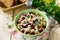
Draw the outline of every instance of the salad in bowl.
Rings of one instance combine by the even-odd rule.
[[[46,13],[35,9],[28,9],[26,10],[21,11],[18,15],[17,13],[17,15],[14,19],[12,24],[15,25],[13,26],[17,28],[15,29],[19,29],[18,30],[26,40],[29,40],[27,39],[32,40],[33,40],[37,38],[38,38],[38,36],[45,32],[46,32],[47,29],[49,25],[49,22],[47,16],[44,14]]]

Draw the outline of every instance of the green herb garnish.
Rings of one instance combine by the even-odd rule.
[[[24,24],[28,23],[24,21],[24,23],[22,24]]]
[[[39,26],[39,22],[37,20],[34,24],[37,26]]]
[[[27,18],[31,17],[29,16],[31,15],[27,15]]]

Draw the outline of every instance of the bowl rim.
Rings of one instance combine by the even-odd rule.
[[[21,32],[23,35],[34,36],[43,34],[43,33],[47,31],[45,30],[47,30],[49,26],[49,22],[48,18],[45,13],[45,12],[37,10],[38,9],[27,9],[25,10],[24,10],[20,12],[18,13],[20,14],[16,14],[18,15],[14,18],[13,22],[14,28],[15,26],[18,30],[19,31],[18,27],[16,25],[16,20],[18,20],[21,14],[22,16],[22,13],[27,12],[33,12],[38,13],[45,18],[47,25],[46,23],[46,27],[41,33],[33,35],[27,34],[25,34]]]

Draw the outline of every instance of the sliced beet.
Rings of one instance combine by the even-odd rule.
[[[30,25],[32,24],[30,23],[26,24],[25,27],[23,24],[22,26],[23,28],[27,28],[29,24]]]
[[[31,25],[31,23],[28,23],[28,25]]]
[[[27,14],[22,15],[25,16],[27,16]]]
[[[30,17],[33,18],[33,16]]]
[[[31,26],[31,29],[35,29],[35,25],[33,23]]]
[[[32,14],[34,12],[29,12],[29,14]]]
[[[29,14],[31,14],[35,15],[34,12],[29,12]]]
[[[34,23],[39,20],[37,19],[32,22]]]
[[[25,18],[26,17],[22,17],[21,21],[23,21]]]
[[[27,26],[22,25],[22,28],[27,28]]]
[[[31,18],[33,18],[33,15],[36,15],[32,13],[34,12],[30,12],[29,15],[30,13]],[[31,16],[31,14],[32,14],[32,15]]]

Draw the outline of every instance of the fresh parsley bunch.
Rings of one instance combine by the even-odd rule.
[[[60,6],[59,8],[56,4],[56,0],[34,0],[32,4],[32,5],[34,8],[38,8],[39,10],[44,11],[48,14],[45,15],[50,16],[54,17],[54,18],[60,25]]]

